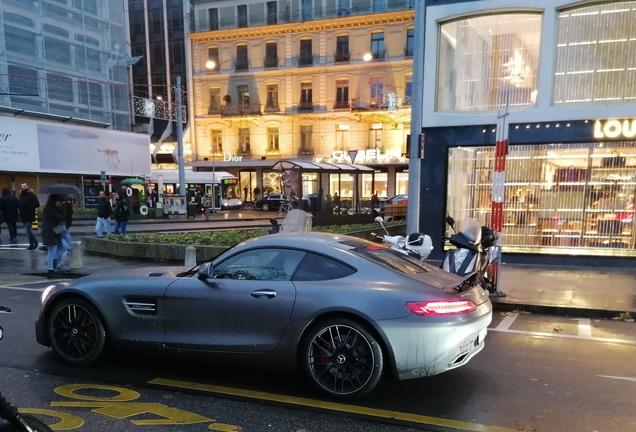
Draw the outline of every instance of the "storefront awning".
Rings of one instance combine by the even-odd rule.
[[[373,168],[362,165],[356,165],[340,163],[327,163],[321,162],[321,163],[304,160],[281,160],[283,161],[278,161],[273,165],[273,169],[279,171],[295,169],[299,169],[312,171],[343,172],[374,172]]]

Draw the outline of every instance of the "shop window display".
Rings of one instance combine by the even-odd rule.
[[[521,252],[565,248],[577,250],[620,249],[632,254],[636,246],[634,231],[634,196],[636,192],[636,144],[631,142],[593,143],[510,146],[506,164],[503,240],[504,250]],[[475,217],[485,224],[490,224],[494,147],[463,147],[449,149],[447,213],[459,220],[467,216]]]

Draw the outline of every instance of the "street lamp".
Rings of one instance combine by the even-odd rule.
[[[208,60],[205,65],[207,69],[211,70],[215,68],[216,66],[216,62],[213,60]]]
[[[371,52],[367,52],[363,55],[362,59],[366,62],[368,62],[372,60],[373,58],[373,54]]]

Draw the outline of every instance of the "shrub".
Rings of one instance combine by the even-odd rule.
[[[118,235],[116,240],[127,242],[196,245],[231,246],[251,238],[265,235],[269,232],[264,228],[254,229],[198,232],[176,233],[161,234],[155,233]],[[313,227],[311,231],[318,232],[327,232],[341,234],[369,229],[378,228],[377,224],[352,224],[348,225],[324,226]],[[387,222],[387,226],[399,225],[402,222]]]

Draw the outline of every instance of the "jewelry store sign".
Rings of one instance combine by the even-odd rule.
[[[636,137],[636,119],[620,120],[613,119],[611,120],[596,120],[594,127],[594,138],[604,139],[605,138],[632,138]]]

